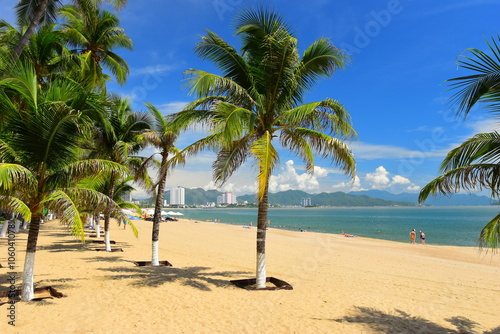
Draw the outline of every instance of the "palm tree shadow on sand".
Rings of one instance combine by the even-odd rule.
[[[214,272],[208,271],[212,268],[204,267],[194,267],[178,268],[161,266],[155,267],[149,267],[130,267],[108,268],[100,268],[100,270],[106,271],[117,274],[110,274],[108,278],[114,280],[121,280],[125,279],[130,280],[130,285],[136,287],[156,287],[166,283],[179,282],[183,285],[192,287],[204,291],[211,291],[213,287],[220,287],[225,288],[234,286],[229,280],[238,275],[248,275],[250,272],[236,271]]]
[[[493,334],[500,334],[500,326],[483,332],[478,330],[479,324],[467,318],[460,316],[444,319],[452,324],[456,329],[447,328],[420,317],[416,317],[400,310],[395,310],[395,314],[385,313],[376,309],[367,307],[355,307],[355,313],[349,316],[345,316],[339,319],[330,319],[330,320],[343,323],[355,323],[364,324],[371,329],[373,333],[398,334]]]

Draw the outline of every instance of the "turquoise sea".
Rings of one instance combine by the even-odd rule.
[[[427,244],[465,246],[477,246],[477,242],[480,231],[489,221],[499,213],[499,206],[491,206],[489,207],[421,207],[333,208],[270,208],[268,218],[271,222],[271,227],[297,231],[304,230],[315,232],[338,234],[342,231],[364,237],[404,242],[408,242],[411,229],[425,232]],[[184,214],[183,218],[206,221],[212,221],[217,218],[221,223],[243,225],[248,225],[250,221],[256,226],[257,209],[180,209]]]

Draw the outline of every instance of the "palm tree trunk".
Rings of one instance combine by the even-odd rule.
[[[266,256],[265,252],[266,240],[266,235],[268,208],[268,181],[266,187],[263,198],[259,201],[257,223],[257,255],[256,278],[256,288],[266,288],[266,279],[267,275],[266,266]]]
[[[41,0],[41,1],[31,21],[29,26],[21,39],[16,47],[14,56],[16,61],[19,57],[33,34],[36,28],[39,24],[43,15],[44,15],[48,2],[48,0]]]
[[[5,220],[2,226],[2,229],[0,231],[0,238],[6,237],[7,236],[7,232],[9,221],[10,220]]]
[[[164,192],[166,180],[166,171],[164,168],[160,168],[159,180],[156,199],[155,204],[155,209],[153,218],[152,241],[152,266],[159,266],[159,239],[160,225],[162,204],[164,199]],[[167,156],[162,156],[162,167],[166,164],[167,160]]]
[[[21,296],[21,301],[31,301],[34,297],[34,271],[35,255],[40,226],[41,220],[41,215],[37,214],[32,216],[32,218],[29,229],[27,243],[23,275],[23,280]]]
[[[100,219],[99,215],[94,215],[92,216],[94,229],[96,232],[96,237],[99,238],[101,237],[100,220]]]
[[[110,225],[111,208],[111,204],[110,202],[107,206],[104,216],[104,220],[105,242],[105,247],[107,252],[111,252],[110,233],[109,227]],[[113,172],[110,177],[110,185],[109,192],[108,197],[109,195],[110,200],[112,200],[114,196],[114,191],[115,177]]]

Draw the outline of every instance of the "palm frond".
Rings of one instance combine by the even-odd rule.
[[[427,184],[420,192],[418,201],[421,203],[425,201],[430,194],[434,195],[441,194],[446,195],[456,193],[461,190],[470,191],[480,191],[484,189],[491,189],[491,197],[496,197],[499,195],[500,179],[500,165],[496,164],[473,164],[456,168],[442,174]]]
[[[468,139],[459,146],[448,153],[441,165],[440,169],[443,173],[453,169],[469,165],[476,161],[480,163],[498,163],[500,160],[500,134],[495,131],[490,133],[482,133],[474,135],[472,138]]]
[[[37,181],[31,171],[21,165],[5,163],[0,163],[0,191],[5,192],[10,190],[15,187],[20,187],[24,189],[24,191],[31,191],[35,190],[37,185]]]
[[[490,248],[494,251],[498,249],[499,245],[500,233],[500,214],[496,215],[481,231],[479,239],[479,247],[485,247]]]
[[[21,215],[25,221],[31,221],[31,217],[32,215],[29,207],[21,199],[11,196],[0,195],[0,207],[7,211],[11,213],[16,214],[16,213]]]

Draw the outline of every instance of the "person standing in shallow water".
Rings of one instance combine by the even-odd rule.
[[[425,233],[421,231],[419,232],[420,234],[420,238],[421,244],[425,244]]]
[[[410,240],[411,244],[415,244],[416,235],[416,231],[417,230],[413,229],[412,230],[410,233]]]

